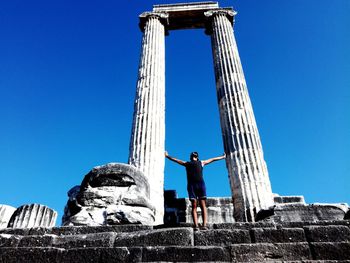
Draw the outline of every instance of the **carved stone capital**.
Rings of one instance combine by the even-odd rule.
[[[143,32],[147,21],[152,18],[156,18],[164,25],[165,29],[169,23],[169,19],[168,21],[169,16],[168,13],[162,12],[143,12],[139,17],[140,20],[139,25],[140,30]]]
[[[211,18],[213,16],[222,14],[228,17],[231,22],[233,21],[233,17],[237,14],[237,12],[231,9],[216,9],[214,10],[210,10],[205,12],[204,14],[207,18]]]
[[[217,16],[222,15],[226,16],[233,26],[234,20],[234,18],[237,13],[237,12],[231,9],[216,9],[214,10],[210,10],[205,12],[204,14],[207,19],[206,28],[205,33],[209,35],[213,32],[212,31],[211,23],[213,19],[213,17]]]

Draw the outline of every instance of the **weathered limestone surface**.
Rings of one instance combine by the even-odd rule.
[[[209,224],[209,230],[193,231],[191,227],[180,226],[169,228],[165,226],[124,225],[89,227],[62,227],[25,229],[0,229],[0,263],[23,262],[33,262],[37,263],[46,262],[168,262],[300,262],[350,262],[350,220],[338,220],[338,221],[302,222],[296,227],[270,222],[258,222],[254,223],[242,222],[222,224]]]
[[[129,164],[134,166],[145,174],[150,186],[150,200],[155,208],[155,224],[159,224],[163,223],[164,209],[163,189],[164,181],[164,155],[165,133],[165,40],[164,38],[165,34],[164,23],[166,23],[167,15],[163,13],[156,13],[148,12],[141,15],[141,28],[144,33],[142,43],[142,48],[138,74],[137,89],[135,99],[133,122],[129,153]]]
[[[232,244],[245,243],[251,243],[251,239],[250,234],[248,230],[234,229],[226,230],[228,229],[214,229],[210,231],[200,231],[195,233],[194,238],[195,245],[200,246],[228,246]]]
[[[253,228],[251,231],[251,235],[254,242],[259,243],[281,243],[302,242],[306,242],[306,238],[305,236],[304,229],[300,228],[286,228],[278,229],[271,227],[267,227],[269,228]]]
[[[316,203],[312,204],[294,203],[287,203],[283,204],[277,204],[273,207],[268,210],[262,211],[256,216],[259,220],[275,222],[275,223],[292,222],[316,222],[328,220],[341,220],[346,219],[346,212],[350,207],[346,204],[328,204]],[[265,216],[261,215],[265,213]]]
[[[231,10],[218,9],[206,12],[209,21],[208,30],[211,35],[218,102],[220,113],[221,126],[225,151],[227,155],[226,162],[229,173],[230,183],[233,196],[235,211],[235,217],[236,221],[254,221],[255,215],[260,209],[266,209],[273,205],[273,197],[270,182],[259,135],[241,64],[239,55],[232,28],[232,23],[235,12]]]
[[[350,229],[348,226],[342,225],[323,226],[319,226],[315,225],[317,226],[305,226],[304,228],[307,239],[311,242],[350,242]]]
[[[32,204],[28,205],[24,205],[16,209],[9,222],[8,227],[11,228],[23,228],[44,227],[52,227],[55,225],[57,217],[57,212],[46,206],[38,204]]]
[[[73,187],[68,193],[69,199],[67,203],[62,221],[62,225],[87,225],[91,226],[140,223],[148,225],[154,223],[154,208],[149,201],[150,189],[148,181],[141,171],[130,165],[117,163],[110,163],[105,165],[93,168],[84,178],[80,187]]]
[[[274,203],[277,204],[294,203],[296,203],[305,204],[305,201],[304,196],[282,196],[275,194],[274,195]]]
[[[312,255],[309,246],[308,242],[302,242],[298,243],[274,243],[276,244],[266,243],[246,244],[232,245],[231,248],[232,260],[240,262],[250,262],[254,261],[259,262],[277,260],[308,260],[312,259]]]
[[[4,205],[0,205],[0,229],[5,228],[7,227],[10,219],[14,212],[15,212],[16,208],[12,207],[13,206]]]

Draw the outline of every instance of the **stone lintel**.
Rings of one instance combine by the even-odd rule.
[[[199,9],[212,9],[219,8],[218,2],[212,1],[208,1],[204,2],[197,2],[183,3],[165,4],[153,5],[153,11],[156,12],[162,11],[160,12],[179,11],[194,10]]]
[[[206,26],[208,19],[207,15],[204,13],[211,12],[226,12],[231,15],[230,21],[233,21],[233,17],[236,13],[232,7],[220,8],[217,2],[199,2],[195,3],[168,4],[162,5],[153,5],[153,12],[145,12],[140,15],[140,27],[142,32],[148,16],[153,15],[157,16],[168,15],[166,19],[166,23],[163,22],[167,31],[169,30],[190,29],[197,29],[206,28]]]

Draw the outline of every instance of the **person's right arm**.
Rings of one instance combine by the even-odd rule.
[[[173,157],[169,156],[167,151],[165,151],[165,157],[172,161],[177,163],[183,166],[185,166],[186,162],[183,161]]]

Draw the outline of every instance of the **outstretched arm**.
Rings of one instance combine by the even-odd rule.
[[[184,166],[185,166],[186,162],[183,161],[170,156],[169,156],[167,151],[165,151],[165,157],[172,161]]]
[[[226,154],[225,153],[221,156],[220,156],[212,158],[205,160],[202,161],[202,164],[203,166],[211,163],[215,161],[221,160],[226,158]]]

